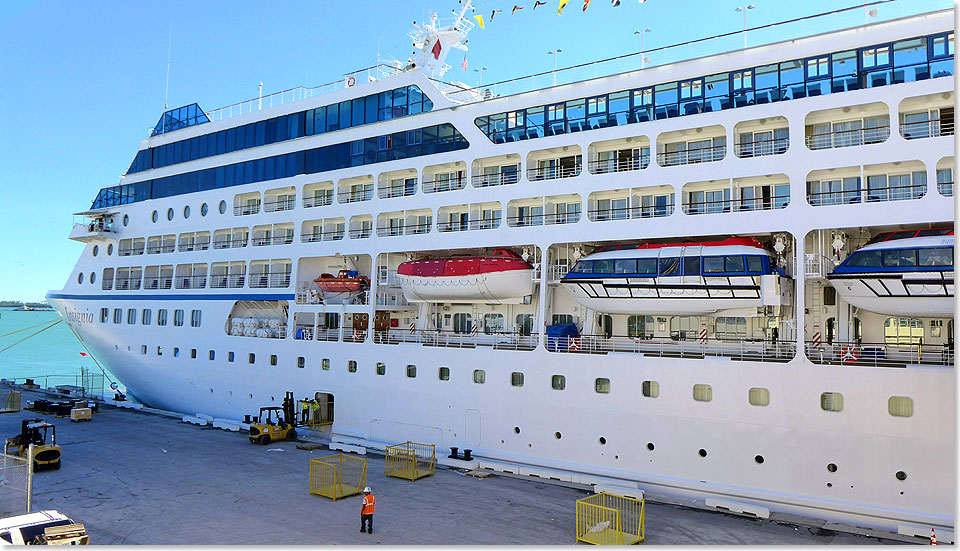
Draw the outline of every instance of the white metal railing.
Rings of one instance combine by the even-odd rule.
[[[360,191],[346,191],[338,193],[338,202],[344,204],[367,201],[373,200],[373,189]]]
[[[277,212],[291,210],[295,208],[295,199],[289,198],[281,199],[270,201],[266,201],[264,204],[264,212]]]
[[[816,253],[806,253],[804,256],[804,276],[808,278],[821,278],[826,277],[827,273],[832,269],[833,263],[831,259],[823,255]]]
[[[267,272],[265,273],[251,273],[249,279],[249,288],[281,288],[288,287],[290,283],[291,272]]]
[[[884,142],[888,139],[890,132],[889,125],[875,127],[835,131],[809,134],[805,138],[805,143],[809,149],[816,150],[864,145]]]
[[[566,178],[579,176],[582,169],[582,164],[578,162],[571,166],[554,166],[532,167],[527,169],[527,178],[531,181],[541,181],[545,180]]]
[[[210,276],[210,288],[240,288],[244,287],[246,277],[245,274],[216,274]]]
[[[153,290],[167,290],[172,288],[172,276],[162,276],[160,277],[145,277],[143,281],[144,289]]]
[[[206,275],[198,275],[194,276],[177,276],[175,287],[177,289],[201,289],[206,287],[207,277]]]
[[[460,348],[475,348],[479,346],[491,347],[495,349],[528,351],[536,348],[539,342],[539,334],[524,335],[516,332],[496,332],[486,333],[482,331],[461,333],[447,330],[414,330],[394,328],[384,331],[373,331],[374,342],[379,344],[417,343],[429,346]]]
[[[471,177],[471,182],[474,187],[485,187],[499,185],[514,184],[519,181],[519,171],[515,172],[511,172],[490,174],[476,174]]]
[[[210,240],[200,240],[192,242],[181,241],[178,245],[178,251],[182,252],[203,251],[208,250],[210,244]]]
[[[783,137],[781,138],[774,138],[762,140],[756,140],[748,142],[740,142],[735,144],[735,155],[740,158],[748,158],[781,154],[785,153],[789,147],[789,137]]]
[[[673,197],[671,195],[671,202],[664,205],[656,205],[610,208],[602,209],[596,208],[588,210],[588,219],[593,222],[602,221],[609,221],[670,216],[674,211]]]
[[[416,192],[416,186],[415,183],[411,187],[404,184],[380,186],[378,189],[378,198],[383,199],[390,198],[394,198],[414,195]]]
[[[656,356],[700,358],[707,356],[720,356],[743,360],[786,362],[791,360],[795,356],[796,346],[795,342],[741,339],[726,339],[688,337],[684,339],[667,338],[593,335],[583,335],[578,337],[566,336],[547,336],[546,341],[547,350],[553,352],[576,353],[598,353],[625,352]]]
[[[303,204],[304,208],[309,208],[323,206],[330,206],[333,202],[333,194],[332,193],[328,194],[324,194],[319,196],[305,197],[303,199]]]
[[[466,179],[465,177],[459,177],[459,178],[436,180],[430,180],[422,182],[422,187],[423,193],[427,193],[442,192],[462,189],[465,187]]]
[[[955,361],[953,345],[930,345],[912,341],[908,337],[901,342],[868,343],[862,342],[851,342],[815,343],[811,341],[805,341],[805,352],[807,359],[816,364],[842,364],[854,366],[892,367],[905,367],[913,365],[930,365],[953,366]]]
[[[511,227],[522,227],[577,223],[580,219],[580,212],[572,212],[568,213],[553,213],[533,215],[517,216],[507,216],[507,225]]]
[[[920,121],[909,123],[900,123],[900,133],[906,140],[954,135],[954,120],[937,118],[924,121]]]
[[[119,277],[114,279],[114,288],[117,290],[139,290],[141,287],[141,277],[131,277],[123,278]]]
[[[261,204],[259,200],[255,202],[250,204],[242,205],[238,205],[234,207],[234,215],[238,216],[258,214],[260,209]]]
[[[588,164],[588,169],[591,174],[602,174],[641,170],[649,167],[650,158],[649,154],[631,158],[617,159],[592,160]]]
[[[491,229],[499,228],[501,220],[499,216],[494,218],[478,219],[469,220],[437,222],[438,231],[442,233],[464,231]]]
[[[377,292],[376,303],[379,306],[405,306],[409,304],[402,293],[398,291],[391,291],[381,290]]]
[[[362,239],[371,237],[373,230],[372,226],[365,228],[355,228],[349,230],[349,237],[352,239]]]
[[[715,146],[668,152],[661,152],[657,154],[657,161],[660,166],[675,166],[708,162],[712,162],[722,160],[726,154],[726,145]]]
[[[569,272],[570,268],[568,265],[554,265],[549,267],[548,272],[548,283],[559,283],[565,275]]]

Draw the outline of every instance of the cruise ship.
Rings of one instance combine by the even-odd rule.
[[[355,73],[319,88],[291,90],[208,112],[193,104],[164,112],[117,185],[102,187],[69,234],[86,246],[63,287],[46,295],[86,349],[142,403],[168,410],[235,420],[281,401],[287,391],[324,401],[326,422],[315,429],[333,441],[375,447],[408,440],[472,450],[483,466],[502,471],[628,487],[760,516],[780,512],[927,536],[953,533],[956,498],[954,327],[954,9],[950,3],[888,0],[775,25],[478,87],[445,79],[447,53],[462,48],[472,25],[466,3],[446,23],[435,16],[412,32],[415,57]]]

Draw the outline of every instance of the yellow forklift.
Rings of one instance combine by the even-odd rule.
[[[28,454],[30,445],[34,443],[34,471],[50,469],[59,470],[61,465],[61,449],[56,443],[56,431],[55,426],[40,419],[26,419],[22,421],[20,434],[6,440],[5,453],[25,458]],[[46,443],[49,431],[50,443]]]
[[[295,428],[297,424],[295,406],[296,402],[292,392],[287,392],[283,402],[283,407],[261,407],[259,414],[254,422],[250,424],[249,433],[249,439],[251,443],[265,445],[274,440],[294,440],[298,437]]]

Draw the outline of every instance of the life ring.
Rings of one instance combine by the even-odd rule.
[[[347,87],[351,87],[355,86],[356,82],[356,81],[355,77],[351,77],[353,76],[347,78]]]
[[[858,360],[859,351],[858,351],[857,347],[850,346],[846,346],[841,349],[841,360],[845,363],[852,363]]]

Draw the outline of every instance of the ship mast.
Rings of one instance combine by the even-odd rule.
[[[408,61],[407,69],[420,69],[430,77],[441,78],[451,67],[444,61],[452,49],[467,51],[466,38],[469,31],[473,28],[474,24],[466,19],[466,13],[472,9],[472,0],[463,0],[461,12],[454,11],[455,19],[451,25],[440,27],[438,23],[438,17],[436,13],[431,13],[429,23],[418,24],[414,22],[415,30],[409,34],[414,48],[413,55]]]

